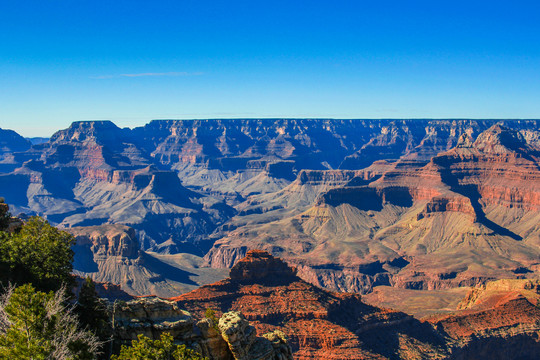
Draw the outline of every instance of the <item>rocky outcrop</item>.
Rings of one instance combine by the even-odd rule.
[[[209,318],[203,318],[196,322],[190,313],[178,307],[178,303],[153,297],[144,297],[123,303],[114,303],[112,307],[115,337],[120,343],[127,343],[131,340],[136,340],[138,335],[142,334],[152,339],[158,339],[162,333],[168,333],[172,335],[176,343],[183,343],[210,359],[221,360],[235,359],[240,360],[292,360],[292,352],[283,334],[276,331],[257,338],[255,329],[251,326],[239,312],[227,312],[219,320],[219,327]]]
[[[112,256],[133,259],[138,257],[140,247],[134,229],[124,225],[117,224],[115,225],[107,225],[83,227],[75,227],[67,229],[76,239],[76,246],[88,247],[94,256],[94,260],[104,260]]]
[[[256,329],[250,325],[240,312],[231,311],[224,314],[219,320],[219,328],[222,335],[235,359],[240,360],[279,360],[292,359],[292,351],[290,347],[287,343],[284,334],[278,330],[264,335],[259,338],[256,335]]]
[[[173,302],[160,299],[156,297],[144,297],[124,303],[113,304],[114,327],[117,337],[123,340],[136,340],[138,335],[142,334],[153,339],[158,339],[163,332],[168,332],[175,338],[181,338],[193,336],[193,332],[194,320],[188,312],[179,308],[177,304]]]
[[[171,265],[159,259],[158,255],[146,253],[140,249],[139,239],[134,229],[125,225],[113,224],[95,226],[70,228],[66,229],[76,237],[76,243],[73,247],[74,253],[73,269],[76,274],[82,277],[90,277],[98,283],[104,283],[117,284],[123,291],[136,296],[152,294],[163,296],[172,296],[195,288],[200,284],[188,278],[193,275],[197,281],[209,282],[204,270],[193,269],[200,277],[179,267],[174,263]],[[209,276],[211,282],[224,277],[217,273],[215,277]],[[117,298],[114,291],[108,291],[106,297]]]
[[[501,279],[503,280],[491,281],[477,286],[471,289],[464,299],[460,303],[458,306],[458,310],[489,308],[497,305],[500,300],[508,296],[509,294],[522,296],[533,305],[540,304],[540,280],[536,279],[527,280],[511,279]]]
[[[245,257],[238,262],[236,264],[231,270],[229,275],[232,281],[248,284],[251,283],[263,283],[267,281],[278,283],[282,282],[286,283],[296,278],[296,273],[295,269],[290,268],[287,264],[280,259],[275,258],[265,251],[257,250],[252,250],[247,253]]]
[[[463,213],[471,216],[474,222],[476,219],[476,213],[470,199],[464,196],[457,195],[453,196],[438,196],[434,197],[426,204],[424,209],[417,215],[417,219],[419,220],[434,213],[443,213],[451,211]]]

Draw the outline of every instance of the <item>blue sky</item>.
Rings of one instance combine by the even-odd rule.
[[[240,117],[433,118],[540,118],[540,4],[536,1],[293,1],[220,1],[188,0],[168,1],[78,0],[14,1],[0,0],[0,128],[13,129],[26,136],[48,136],[76,120],[109,119],[121,127],[142,125],[157,118],[223,118]]]

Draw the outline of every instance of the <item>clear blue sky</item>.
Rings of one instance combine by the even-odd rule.
[[[0,127],[13,129],[26,136],[48,136],[75,120],[110,119],[120,126],[137,126],[157,118],[302,117],[371,118],[458,117],[487,118],[540,118],[540,5],[538,1],[413,1],[369,1],[193,0],[162,1],[82,0],[0,1]]]

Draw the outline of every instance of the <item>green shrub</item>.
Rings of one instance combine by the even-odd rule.
[[[139,335],[137,340],[133,340],[131,347],[122,346],[119,356],[112,355],[111,360],[204,360],[206,359],[196,352],[188,348],[184,345],[177,345],[173,343],[173,337],[167,333],[161,335],[160,340],[153,340],[143,335]]]
[[[210,308],[207,308],[205,311],[205,317],[211,320],[212,320],[214,329],[219,332],[220,331],[218,325],[219,320],[216,316],[216,311]]]
[[[44,219],[37,217],[33,217],[24,224],[19,232],[15,233],[0,232],[0,280],[3,284],[12,283],[20,285],[32,282],[35,288],[42,291],[56,291],[65,284],[69,288],[73,285],[72,264],[74,254],[71,248],[75,241],[73,236],[52,226]]]

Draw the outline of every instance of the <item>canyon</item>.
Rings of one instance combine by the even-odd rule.
[[[117,284],[132,295],[154,294],[171,297],[224,278],[231,267],[251,249],[263,249],[293,265],[302,279],[328,290],[366,294],[376,291],[383,298],[398,290],[449,291],[473,286],[497,279],[537,278],[540,267],[540,211],[540,120],[519,120],[416,119],[404,120],[266,119],[219,119],[211,120],[155,120],[142,127],[121,129],[109,121],[81,121],[55,133],[48,141],[34,144],[8,129],[0,131],[0,188],[13,214],[23,217],[39,215],[77,236],[75,271],[79,275]]]

